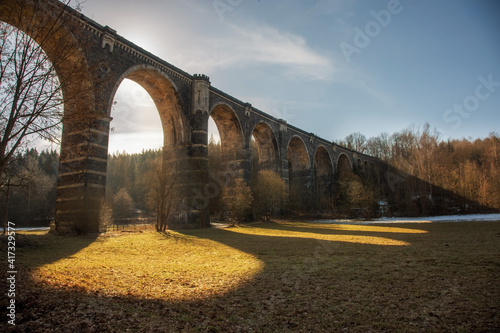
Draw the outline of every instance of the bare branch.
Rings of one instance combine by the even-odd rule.
[[[58,140],[56,136],[61,127],[64,106],[72,104],[71,113],[66,116],[84,119],[91,117],[85,114],[79,115],[75,105],[81,105],[92,87],[84,87],[86,69],[81,49],[85,47],[84,43],[75,48],[74,41],[79,31],[77,23],[66,11],[64,6],[51,6],[50,1],[21,1],[9,9],[10,20],[16,27],[0,22],[0,105],[0,177],[9,160],[20,147],[37,136],[54,142]],[[71,1],[66,1],[68,7]],[[57,67],[60,71],[56,72]]]

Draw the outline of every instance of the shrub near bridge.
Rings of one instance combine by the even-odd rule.
[[[256,217],[259,217],[266,221],[269,221],[271,216],[279,214],[283,208],[287,195],[284,181],[279,174],[270,170],[260,170],[252,187],[254,200],[253,206]]]

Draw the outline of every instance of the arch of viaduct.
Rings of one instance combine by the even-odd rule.
[[[377,162],[375,158],[344,148],[274,117],[213,87],[206,75],[191,75],[146,51],[117,34],[113,29],[101,25],[56,1],[4,0],[0,6],[0,20],[23,30],[22,22],[11,19],[7,14],[10,9],[23,5],[44,3],[42,15],[54,16],[55,11],[63,11],[78,28],[53,37],[56,44],[58,38],[69,38],[79,52],[74,61],[84,66],[87,90],[84,103],[65,103],[56,207],[56,230],[63,233],[71,231],[77,219],[83,219],[91,231],[97,231],[98,207],[105,195],[108,146],[113,98],[118,87],[124,79],[133,80],[142,86],[151,96],[159,112],[164,132],[164,149],[175,156],[169,165],[176,168],[176,177],[181,200],[175,219],[170,223],[170,227],[209,227],[209,215],[204,196],[213,181],[208,169],[208,121],[210,116],[215,120],[221,137],[221,151],[229,171],[249,180],[251,167],[251,139],[255,140],[260,168],[271,169],[279,173],[289,186],[297,184],[305,194],[313,188],[316,182],[329,182],[342,164],[352,169],[362,170]],[[71,113],[91,115],[83,120],[77,117],[68,117]],[[56,68],[58,76],[64,76],[67,68]],[[82,88],[69,85],[62,90],[78,89]],[[49,58],[58,57],[48,51]]]

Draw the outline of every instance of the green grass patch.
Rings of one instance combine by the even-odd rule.
[[[500,295],[500,222],[431,223],[386,225],[330,225],[279,221],[271,223],[257,223],[235,228],[193,230],[161,234],[151,231],[104,234],[98,237],[58,237],[38,232],[20,235],[16,260],[20,266],[18,303],[19,319],[13,331],[100,331],[119,332],[128,329],[135,331],[185,331],[234,332],[238,331],[285,332],[377,331],[414,332],[427,331],[481,332],[496,331],[500,326],[499,310]]]

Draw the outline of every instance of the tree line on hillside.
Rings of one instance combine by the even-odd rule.
[[[389,170],[392,170],[393,179],[387,180],[387,171],[381,175],[386,178],[379,187],[382,199],[388,199],[392,210],[402,215],[466,213],[500,210],[500,139],[498,133],[492,133],[485,139],[468,140],[466,139],[440,140],[438,131],[431,129],[429,123],[421,127],[412,126],[391,135],[384,133],[368,139],[360,133],[353,133],[338,143],[348,148],[379,158],[387,164]]]
[[[494,132],[484,139],[439,140],[439,135],[426,124],[421,128],[410,127],[392,135],[384,133],[377,137],[366,139],[360,132],[349,135],[339,144],[379,158],[383,163],[376,165],[364,166],[340,164],[332,177],[317,177],[314,187],[306,190],[293,184],[288,188],[276,170],[259,169],[257,147],[252,144],[252,169],[249,183],[235,177],[224,185],[220,183],[208,199],[208,208],[213,219],[222,220],[268,219],[273,215],[290,213],[297,214],[326,214],[350,217],[373,217],[381,214],[407,216],[495,211],[500,210],[500,138]],[[105,207],[110,220],[121,221],[128,218],[157,216],[160,229],[165,228],[165,222],[171,212],[175,210],[170,201],[178,195],[171,179],[174,175],[161,172],[166,169],[161,167],[164,154],[163,150],[146,150],[137,154],[116,153],[108,157],[106,201]],[[54,218],[59,154],[54,150],[39,152],[35,149],[29,149],[14,156],[1,180],[0,202],[3,220],[7,211],[9,219],[21,225],[46,225]],[[221,145],[212,138],[209,143],[209,169],[211,174],[224,174],[226,166],[221,153]]]
[[[40,153],[35,149],[30,149],[22,153],[18,153],[12,158],[0,180],[1,189],[0,194],[0,205],[2,213],[0,218],[3,220],[8,216],[8,220],[16,223],[16,226],[47,226],[54,218],[55,211],[56,191],[59,160],[59,154],[54,150],[43,151]]]

